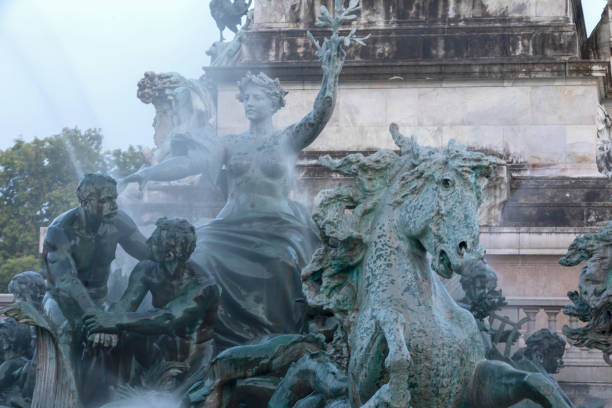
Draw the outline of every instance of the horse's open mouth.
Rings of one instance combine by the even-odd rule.
[[[453,271],[450,259],[446,251],[442,250],[439,252],[438,259],[438,273],[443,276],[449,278],[453,275]]]

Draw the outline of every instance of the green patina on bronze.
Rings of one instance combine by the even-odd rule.
[[[104,373],[103,355],[107,352],[95,347],[117,341],[108,335],[98,336],[88,345],[87,333],[82,322],[82,316],[101,310],[107,293],[107,282],[117,246],[121,245],[128,253],[141,260],[149,256],[145,239],[127,214],[117,208],[116,200],[117,196],[116,183],[111,177],[101,174],[86,174],[80,182],[77,191],[80,205],[57,217],[51,224],[45,237],[43,249],[43,264],[48,286],[41,312],[34,303],[18,302],[6,309],[4,313],[20,321],[37,327],[38,379],[31,407],[77,407],[107,398],[111,383]]]
[[[605,361],[612,366],[612,221],[598,233],[590,233],[577,237],[569,247],[565,256],[559,260],[560,265],[573,266],[579,265],[582,261],[586,261],[580,273],[578,286],[580,290],[569,292],[568,296],[573,303],[565,307],[564,313],[587,323],[584,327],[577,328],[563,327],[563,332],[573,345],[601,350]]]
[[[210,276],[189,259],[195,248],[195,228],[185,220],[162,218],[156,222],[157,227],[147,242],[153,259],[145,260],[138,263],[131,273],[128,286],[121,299],[106,312],[100,311],[83,316],[88,333],[114,333],[121,334],[119,349],[115,352],[126,366],[133,357],[145,371],[156,371],[160,376],[168,378],[163,387],[154,387],[158,391],[162,388],[175,390],[189,376],[207,364],[211,354],[209,341],[212,337],[213,326],[217,310],[219,290]],[[136,311],[148,293],[152,295],[153,310],[140,312]],[[122,381],[130,384],[135,382],[133,371],[124,368]]]
[[[503,362],[487,360],[485,343],[474,317],[451,298],[437,275],[468,274],[482,259],[477,216],[482,184],[499,160],[450,143],[446,148],[423,147],[401,135],[395,124],[390,129],[400,154],[386,149],[369,156],[350,155],[338,161],[323,157],[322,164],[355,180],[356,184],[324,192],[314,216],[324,243],[304,269],[319,238],[306,211],[288,198],[298,154],[316,139],[332,115],[346,46],[363,41],[352,31],[345,36],[339,34],[340,25],[353,20],[359,1],[349,0],[347,8],[337,1],[333,14],[323,6],[318,26],[331,29],[332,35],[320,44],[310,35],[323,69],[323,80],[311,112],[300,121],[280,131],[273,128],[272,115],[283,106],[285,93],[278,82],[263,75],[248,75],[240,84],[240,94],[250,126],[246,132],[218,140],[175,134],[168,143],[183,146],[179,153],[166,148],[162,162],[123,179],[123,183],[173,180],[202,172],[221,181],[228,200],[217,218],[196,230],[184,220],[161,219],[147,244],[127,215],[117,210],[115,181],[103,175],[88,175],[79,187],[80,206],[55,219],[45,239],[44,262],[50,289],[42,312],[30,302],[19,302],[5,310],[8,315],[38,328],[39,382],[32,407],[71,408],[97,404],[99,398],[107,398],[110,385],[133,385],[132,372],[109,379],[90,368],[118,368],[112,363],[134,360],[143,368],[140,385],[169,388],[186,406],[214,408],[239,406],[304,407],[483,408],[493,406],[506,407],[529,398],[544,407],[564,408],[573,406],[542,370],[519,370]],[[118,244],[139,260],[122,299],[112,306],[104,305],[109,268]],[[151,293],[154,310],[136,311],[147,292]],[[176,122],[203,134],[206,129],[186,117]],[[169,89],[182,88],[177,77],[169,76]],[[218,350],[207,348],[214,341]]]
[[[0,402],[12,407],[25,408],[30,406],[34,387],[36,372],[36,361],[33,360],[36,340],[33,328],[26,324],[20,323],[11,317],[0,320]],[[16,274],[8,285],[9,292],[14,295],[15,302],[22,303],[28,303],[34,310],[40,310],[42,301],[45,291],[45,285],[44,278],[38,272],[29,271]]]
[[[444,277],[471,270],[483,255],[478,238],[477,211],[481,196],[481,184],[499,160],[457,146],[452,142],[444,149],[419,146],[415,140],[402,137],[396,125],[391,125],[391,132],[401,154],[383,150],[367,157],[360,154],[348,156],[341,160],[321,159],[324,165],[356,180],[355,185],[324,192],[313,217],[321,229],[324,243],[302,275],[305,292],[310,305],[332,311],[341,319],[350,351],[349,374],[349,400],[352,407],[506,407],[529,397],[543,406],[572,407],[545,375],[516,370],[505,363],[485,360],[485,346],[473,316],[454,302],[434,272]]]

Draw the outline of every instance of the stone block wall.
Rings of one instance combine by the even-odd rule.
[[[580,0],[361,0],[362,12],[352,24],[362,34],[372,34],[367,46],[348,50],[347,61],[359,63],[431,60],[474,60],[548,58],[570,59],[580,57],[586,36]],[[314,49],[306,37],[306,29],[311,30],[316,37],[325,36],[327,32],[313,26],[321,5],[333,6],[332,0],[256,0],[254,26],[244,40],[240,55],[240,64],[307,62],[315,61]]]
[[[341,83],[334,114],[321,136],[309,147],[308,151],[361,151],[395,147],[387,129],[391,122],[397,122],[404,135],[416,137],[420,144],[444,147],[451,138],[472,147],[497,153],[514,161],[526,161],[532,168],[553,167],[556,174],[595,174],[596,128],[595,120],[599,101],[598,81],[588,79],[460,81],[405,81],[399,78],[386,81],[347,81]],[[276,126],[282,128],[298,121],[310,110],[318,89],[318,84],[311,82],[283,84],[289,92],[286,107],[275,116]],[[241,132],[248,128],[248,123],[236,98],[236,87],[224,86],[219,89],[218,133],[223,134]]]
[[[542,18],[549,22],[552,18],[564,19],[568,21],[573,17],[576,0],[571,1],[563,0],[457,0],[450,1],[431,0],[361,0],[362,12],[357,24],[379,24],[418,21],[446,21],[470,19],[512,18],[535,19]],[[322,5],[332,8],[334,3],[329,0],[291,0],[287,1],[267,0],[255,0],[255,27],[309,27],[314,20],[314,16]]]
[[[569,288],[576,287],[581,266],[573,267],[563,267],[557,263],[562,254],[556,255],[488,255],[486,259],[499,275],[499,287],[503,289],[504,296],[534,297],[565,297]]]

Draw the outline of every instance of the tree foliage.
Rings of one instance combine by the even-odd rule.
[[[77,128],[64,128],[60,134],[27,142],[18,139],[12,147],[0,151],[0,294],[7,291],[6,285],[13,275],[25,270],[41,268],[38,254],[39,244],[39,228],[47,225],[57,216],[78,204],[75,193],[77,184],[83,174],[99,171],[120,177],[139,168],[145,162],[140,147],[130,146],[127,151],[115,150],[108,152],[103,151],[103,137],[99,129],[90,129],[82,131]]]
[[[116,177],[124,177],[135,172],[147,164],[145,156],[141,147],[140,146],[136,147],[130,145],[126,151],[118,149],[106,152],[106,159],[109,167],[108,172]]]
[[[27,255],[21,257],[11,258],[4,260],[0,269],[0,292],[7,293],[8,284],[14,275],[25,271],[36,271],[40,269],[40,260],[39,256]]]

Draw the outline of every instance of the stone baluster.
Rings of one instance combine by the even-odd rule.
[[[569,316],[569,327],[572,328],[576,328],[578,324],[578,318],[574,316]],[[569,345],[568,352],[577,352],[578,350],[578,348],[577,348],[570,343],[568,342]]]
[[[570,328],[576,328],[577,326],[578,321],[577,317],[573,316],[569,316],[569,324]]]
[[[539,307],[524,307],[523,310],[526,315],[529,319],[527,323],[527,330],[526,337],[529,337],[534,331],[535,333],[536,325],[536,317],[540,309]]]
[[[557,332],[557,315],[558,315],[560,311],[560,307],[556,306],[554,307],[550,307],[544,308],[545,313],[547,314],[548,320],[548,329],[554,332]]]

